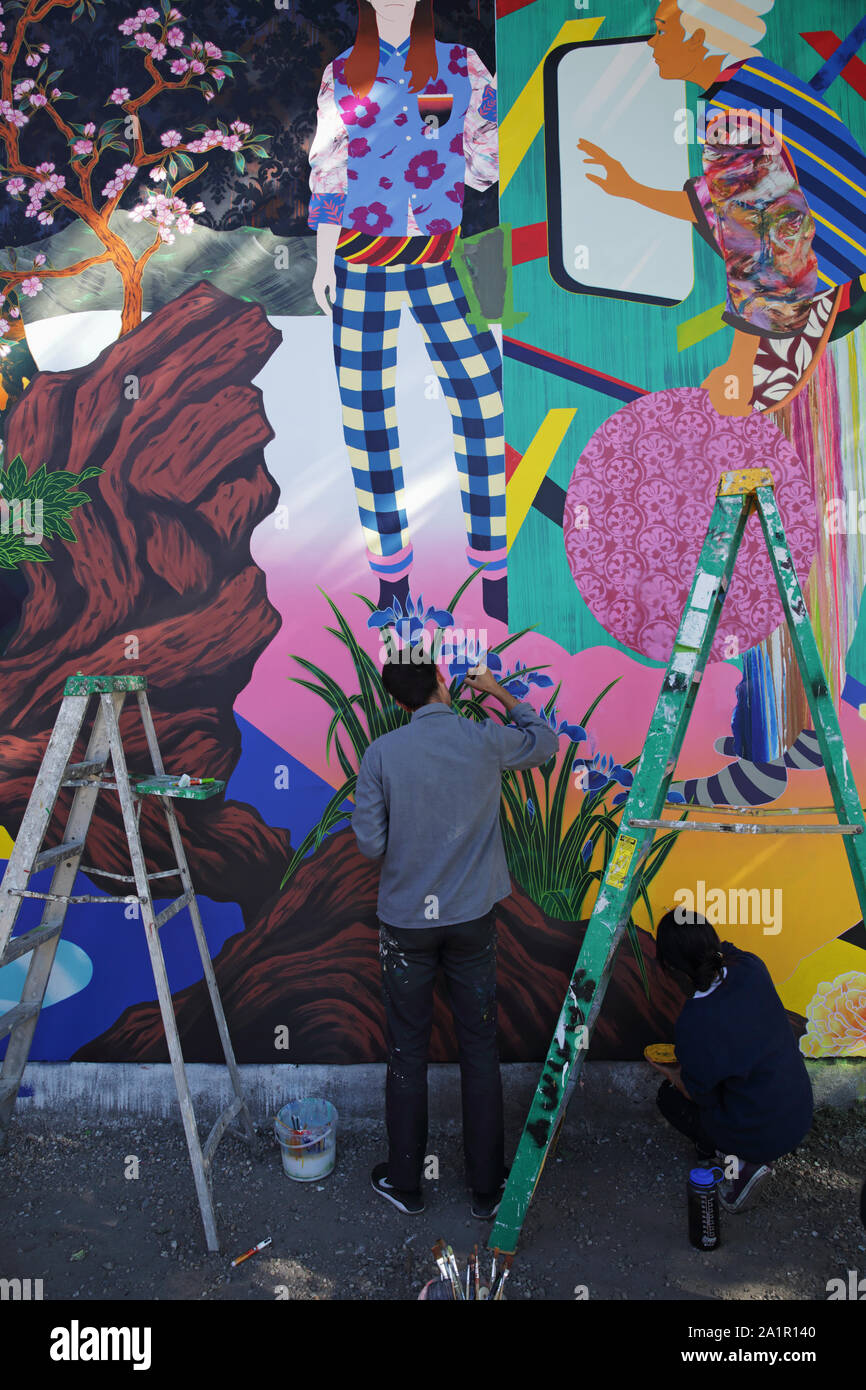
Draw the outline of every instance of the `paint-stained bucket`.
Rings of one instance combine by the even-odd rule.
[[[297,1181],[314,1181],[330,1174],[335,1166],[336,1150],[337,1111],[331,1103],[323,1099],[309,1098],[289,1101],[279,1112],[275,1121],[275,1134],[280,1145],[283,1167],[287,1176]]]

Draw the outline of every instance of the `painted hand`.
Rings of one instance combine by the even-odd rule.
[[[577,148],[587,156],[583,163],[601,165],[606,176],[604,180],[596,174],[587,173],[586,178],[612,196],[628,198],[633,198],[634,182],[621,163],[610,156],[598,146],[584,139],[578,141]]]
[[[332,307],[336,292],[336,274],[332,260],[329,265],[318,265],[312,284],[312,291],[317,304],[327,316],[332,316]]]
[[[751,400],[754,387],[751,365],[747,368],[737,365],[729,360],[714,369],[701,384],[708,391],[711,402],[718,413],[723,416],[749,416],[752,412]]]

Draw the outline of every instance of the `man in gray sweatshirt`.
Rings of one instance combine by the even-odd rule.
[[[505,1176],[503,1110],[497,1039],[495,987],[495,904],[512,892],[499,825],[502,771],[538,767],[556,754],[559,736],[531,706],[509,694],[487,670],[465,677],[465,684],[500,701],[512,720],[507,724],[492,716],[480,721],[457,714],[444,678],[429,654],[416,648],[410,661],[406,649],[384,665],[382,677],[386,692],[412,715],[409,723],[374,740],[364,754],[358,774],[352,825],[362,855],[382,862],[377,905],[388,1055],[385,1103],[390,1156],[372,1172],[373,1189],[406,1213],[424,1211],[421,1183],[427,1139],[427,1062],[437,968],[444,971],[458,1041],[461,1073],[464,1151],[474,1217],[491,1220],[498,1208]]]

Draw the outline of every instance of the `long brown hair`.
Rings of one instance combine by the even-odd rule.
[[[346,83],[356,96],[364,97],[368,95],[376,79],[379,63],[379,39],[376,14],[368,0],[358,0],[358,28],[355,43],[345,65]],[[418,0],[411,24],[410,43],[404,70],[412,73],[409,91],[417,92],[423,89],[431,78],[437,77],[438,67],[435,48],[433,0]]]

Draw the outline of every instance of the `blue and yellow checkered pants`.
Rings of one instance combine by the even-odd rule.
[[[421,329],[428,353],[451,411],[455,453],[467,532],[467,556],[471,566],[489,565],[484,573],[494,579],[506,571],[505,465],[500,351],[491,331],[478,332],[467,323],[468,306],[452,264],[380,267],[351,264],[336,256],[336,290],[333,317],[334,353],[342,405],[343,424],[370,567],[376,574],[394,581],[409,572],[413,554],[404,501],[404,479],[400,459],[395,397],[398,330],[401,306],[406,303]]]

